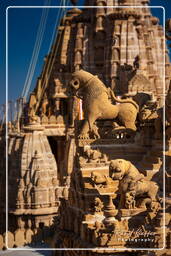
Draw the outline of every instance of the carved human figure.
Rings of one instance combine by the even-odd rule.
[[[94,210],[97,214],[97,212],[101,212],[104,206],[101,200],[99,199],[101,198],[96,197],[94,201]]]
[[[36,114],[36,109],[37,99],[35,94],[33,92],[30,96],[28,110],[29,123],[36,123],[38,119],[38,116]]]
[[[126,192],[125,197],[125,208],[130,209],[134,209],[135,207],[135,191],[128,191],[130,192]]]
[[[72,78],[70,82],[70,86],[78,98],[81,98],[83,101],[83,107],[85,119],[79,138],[89,138],[89,132],[91,132],[94,124],[97,119],[114,119],[118,118],[123,126],[133,131],[136,131],[135,121],[139,110],[138,106],[133,100],[129,99],[120,100],[116,98],[112,90],[110,88],[109,91],[98,77],[93,75],[90,73],[83,70],[79,70],[72,74]],[[111,104],[110,97],[115,102],[122,103],[117,105]]]
[[[41,175],[39,175],[37,181],[36,186],[42,188],[43,188],[47,187],[48,183],[47,179],[43,179],[45,178]]]
[[[48,99],[46,95],[42,102],[41,111],[42,109],[42,114],[43,116],[46,115],[47,110],[47,106],[49,102],[48,103]]]
[[[59,78],[55,78],[57,79],[54,79],[54,83],[55,83],[54,87],[54,91],[53,98],[57,97],[58,95],[61,91],[62,84]]]
[[[133,62],[134,67],[136,70],[140,68],[140,56],[138,54],[135,58],[134,63]]]

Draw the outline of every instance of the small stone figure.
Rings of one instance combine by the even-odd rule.
[[[40,176],[37,180],[36,186],[40,188],[46,188],[48,184],[47,185],[47,180],[46,180],[42,177]]]
[[[109,170],[111,178],[115,180],[119,180],[119,188],[121,195],[120,204],[120,208],[124,208],[125,207],[126,197],[127,192],[131,192],[133,191],[136,197],[141,196],[147,196],[144,198],[150,198],[152,203],[153,202],[157,202],[157,195],[159,187],[158,186],[155,182],[147,180],[144,175],[140,173],[136,167],[130,162],[123,159],[115,159],[117,160],[112,160],[110,163]]]
[[[38,116],[36,114],[36,108],[35,110],[37,102],[37,101],[36,97],[34,93],[32,93],[30,97],[28,111],[29,123],[33,124],[37,122],[38,120]]]
[[[79,158],[79,162],[81,165],[87,163],[96,163],[107,162],[108,160],[107,155],[102,153],[98,150],[94,150],[90,148],[84,148],[83,156],[80,156],[80,154],[78,154]]]
[[[133,191],[129,191],[131,192],[127,192],[125,195],[125,208],[130,209],[134,209],[135,207],[135,192]]]
[[[100,198],[96,197],[94,203],[94,210],[97,214],[97,212],[101,212],[104,206],[103,205],[102,200],[101,202]]]
[[[85,150],[85,154],[86,154],[88,158],[88,162],[91,162],[89,163],[94,162],[100,162],[101,154],[99,151],[90,149],[91,148],[86,148]]]
[[[55,81],[54,82],[55,84],[53,97],[59,96],[58,95],[61,91],[61,89],[63,85],[60,80],[61,79],[57,78],[53,80]]]
[[[140,65],[140,56],[138,54],[135,58],[134,63],[133,62],[134,69],[137,69],[135,70],[139,69]]]
[[[94,172],[91,173],[91,179],[94,187],[101,187],[99,188],[104,187],[106,187],[108,182],[108,180],[107,182],[108,178],[107,175],[104,175],[100,173],[94,171]]]
[[[49,102],[48,101],[47,96],[44,97],[46,98],[44,98],[42,103],[41,110],[42,114],[41,112],[42,116],[46,115],[47,110],[47,106]]]

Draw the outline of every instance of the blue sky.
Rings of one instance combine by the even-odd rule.
[[[9,99],[14,100],[19,97],[20,97],[22,90],[26,77],[36,38],[36,36],[42,12],[42,9],[25,9],[27,8],[20,9],[9,9]],[[35,6],[33,5],[43,6],[46,0],[0,0],[0,67],[0,87],[1,91],[0,96],[0,104],[5,103],[5,11],[6,7],[11,6]],[[52,36],[57,15],[58,9],[50,9],[48,15],[46,27],[44,36],[42,42],[41,48],[33,79],[31,88],[33,89],[36,83],[36,78],[40,75],[43,64],[43,60],[48,51]],[[169,18],[169,11],[171,14],[171,0],[151,0],[150,6],[159,5],[165,7],[166,13],[166,18]],[[158,16],[162,21],[162,9],[152,9],[153,15]],[[55,6],[60,4],[60,0],[51,0],[51,5],[55,5]],[[83,0],[78,3],[82,5]]]

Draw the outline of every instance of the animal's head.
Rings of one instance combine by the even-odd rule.
[[[109,167],[109,171],[110,177],[114,180],[121,180],[124,176],[128,168],[128,162],[126,160],[122,159],[115,159],[117,160],[112,160],[110,163]]]
[[[152,203],[151,201],[150,207],[150,211],[154,213],[157,213],[161,208],[161,206],[159,202],[155,201],[153,201]]]
[[[97,173],[95,172],[91,172],[91,178],[94,182],[94,180],[97,175]]]
[[[88,72],[85,71],[81,69],[82,70],[77,71],[73,73],[71,79],[69,83],[70,88],[72,89],[74,93],[80,88],[84,87],[90,79],[94,77],[93,75]]]

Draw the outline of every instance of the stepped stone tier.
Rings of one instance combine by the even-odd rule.
[[[169,255],[171,240],[171,198],[171,86],[170,63],[166,46],[163,28],[159,24],[158,19],[152,15],[148,6],[149,0],[86,0],[84,9],[71,8],[61,20],[56,39],[49,54],[45,59],[43,69],[41,74],[18,123],[8,123],[8,170],[6,174],[5,127],[2,127],[0,141],[0,152],[2,159],[0,163],[0,198],[0,248],[5,249],[7,245],[11,248],[26,245],[36,246],[42,242],[48,243],[50,247],[62,250],[53,252],[55,256],[69,255],[78,255],[91,256],[103,255],[160,256]],[[5,232],[5,208],[4,203],[6,195],[5,186],[6,175],[8,175],[8,230]],[[170,41],[171,25],[170,19],[167,23],[166,37]],[[67,248],[75,250],[61,251]],[[99,8],[88,8],[93,5]],[[5,244],[5,237],[9,238]]]

